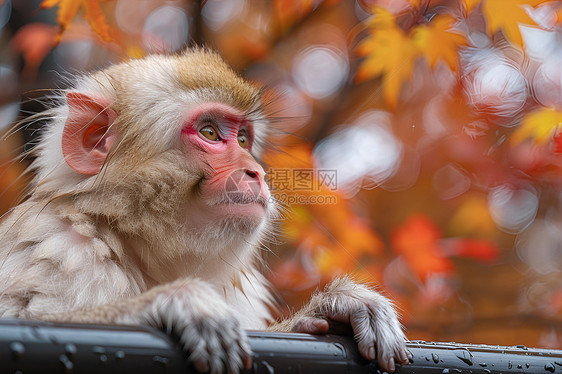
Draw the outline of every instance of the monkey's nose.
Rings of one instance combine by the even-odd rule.
[[[257,171],[246,169],[244,170],[246,175],[253,179],[259,179],[259,172]]]

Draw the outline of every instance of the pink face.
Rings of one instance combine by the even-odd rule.
[[[239,111],[227,105],[218,103],[205,103],[190,111],[187,115],[182,132],[182,139],[187,156],[191,160],[195,161],[204,172],[205,176],[199,186],[202,199],[198,205],[200,215],[206,216],[210,219],[225,218],[242,219],[248,222],[260,223],[265,216],[270,195],[264,179],[265,172],[250,153],[254,139],[254,133],[253,124]]]

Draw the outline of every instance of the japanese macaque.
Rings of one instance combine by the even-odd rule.
[[[37,116],[48,121],[40,141],[32,167],[36,171],[29,197],[6,216],[0,230],[0,316],[66,322],[151,325],[174,334],[184,348],[188,359],[198,371],[235,372],[252,365],[245,329],[268,329],[322,334],[329,332],[335,321],[351,325],[361,353],[366,359],[377,359],[382,371],[395,371],[395,363],[407,364],[409,358],[404,335],[391,302],[376,292],[345,277],[337,279],[288,320],[274,324],[271,316],[272,298],[269,285],[257,269],[260,256],[259,242],[269,231],[275,208],[259,162],[268,128],[259,91],[232,71],[217,54],[198,48],[173,56],[155,56],[114,65],[100,72],[78,78],[73,88],[66,90],[52,108]]]

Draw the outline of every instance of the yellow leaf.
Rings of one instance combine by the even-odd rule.
[[[101,10],[99,3],[107,0],[44,0],[41,4],[41,8],[48,9],[58,5],[57,18],[57,22],[60,28],[57,38],[58,41],[71,23],[80,9],[83,8],[84,12],[84,16],[88,21],[92,30],[104,40],[107,41],[113,40],[109,34],[109,27]]]
[[[462,3],[465,9],[466,13],[468,13],[470,12],[481,3],[481,0],[462,0]]]
[[[434,18],[429,25],[420,25],[415,27],[412,32],[412,39],[430,66],[434,69],[439,60],[443,60],[452,71],[457,71],[458,67],[458,48],[467,43],[466,39],[462,34],[450,30],[456,21],[450,15],[439,15]]]
[[[522,24],[536,26],[536,24],[526,12],[523,7],[524,5],[535,6],[550,0],[484,0],[482,10],[486,19],[488,32],[492,35],[501,30],[508,41],[516,46],[523,47],[523,40],[520,32],[519,25]]]
[[[358,70],[356,77],[356,81],[363,81],[381,75],[383,84],[383,95],[388,106],[395,108],[403,82],[410,78],[417,53],[414,43],[396,23],[395,17],[384,8],[376,7],[373,15],[368,22],[371,35],[360,43],[357,50],[359,54],[366,57]]]
[[[145,53],[141,46],[136,45],[132,45],[127,47],[126,52],[127,56],[132,57],[130,58],[136,59],[143,58],[145,55]]]
[[[492,219],[489,211],[486,197],[481,195],[476,196],[471,196],[464,201],[455,212],[449,224],[449,228],[453,236],[460,237],[484,237],[493,235],[496,231],[496,226]]]
[[[511,140],[513,144],[517,144],[528,138],[532,138],[534,142],[540,145],[543,145],[552,139],[555,134],[562,126],[562,111],[560,111],[550,108],[543,107],[525,115],[520,126],[512,135]]]
[[[90,26],[95,33],[101,37],[104,41],[108,42],[112,40],[112,39],[109,33],[109,25],[106,23],[104,15],[97,0],[83,0],[83,5],[85,14],[85,18],[87,19]]]
[[[413,8],[418,9],[420,5],[420,0],[408,0],[408,1],[412,6]]]

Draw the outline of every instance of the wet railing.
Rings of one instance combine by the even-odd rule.
[[[20,320],[0,320],[0,373],[157,373],[187,373],[195,371],[186,365],[185,357],[176,347],[174,341],[165,334],[157,330],[140,327],[59,324]],[[411,342],[407,344],[414,357],[410,365],[403,366],[397,365],[396,373],[427,374],[431,373],[448,374],[465,373],[469,374],[552,373],[562,373],[562,350],[532,349],[520,346],[514,347],[504,347],[447,343]],[[250,331],[249,338],[253,353],[253,367],[247,373],[364,373],[377,372],[376,363],[367,361],[361,358],[351,337],[273,333]]]

